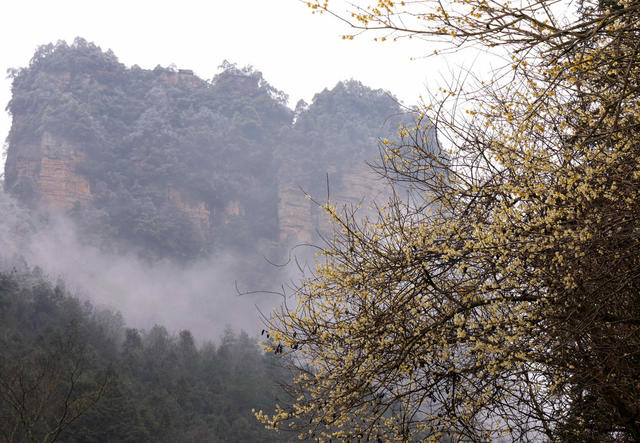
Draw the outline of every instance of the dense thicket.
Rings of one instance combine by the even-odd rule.
[[[210,343],[197,347],[189,330],[173,335],[160,325],[148,331],[126,328],[119,314],[97,309],[70,296],[60,284],[55,286],[45,281],[37,269],[30,273],[0,273],[0,434],[5,442],[61,440],[67,442],[158,442],[275,441],[278,437],[269,433],[251,417],[251,408],[268,408],[282,392],[276,388],[285,371],[259,349],[254,339],[228,330],[216,346]]]
[[[56,134],[80,147],[86,156],[76,170],[90,181],[94,201],[90,207],[76,208],[75,217],[104,239],[119,239],[141,247],[151,256],[191,258],[221,246],[253,246],[258,239],[274,240],[278,239],[277,184],[280,177],[293,177],[307,191],[320,190],[330,165],[350,165],[374,159],[377,152],[375,137],[389,134],[388,117],[396,119],[401,107],[386,92],[369,89],[354,81],[339,84],[335,89],[318,94],[310,106],[300,103],[295,113],[286,107],[287,96],[267,83],[260,72],[225,62],[220,73],[210,81],[201,80],[189,71],[158,67],[152,70],[123,66],[113,54],[81,39],[71,45],[61,42],[40,47],[27,68],[13,71],[13,96],[8,108],[14,118],[9,140],[9,158],[26,145],[38,142],[44,133]],[[185,199],[204,203],[212,215],[211,232],[201,232],[167,196],[170,189],[178,190]],[[6,168],[6,188],[24,199],[37,192],[33,183],[20,183],[16,169]],[[230,202],[243,210],[223,214]]]

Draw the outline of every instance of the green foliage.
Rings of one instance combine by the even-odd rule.
[[[326,195],[326,173],[343,165],[358,165],[366,162],[375,163],[379,138],[390,137],[398,131],[398,124],[406,124],[410,119],[409,113],[402,109],[394,97],[384,90],[373,90],[354,80],[339,83],[331,90],[325,90],[315,96],[310,106],[301,101],[296,108],[296,120],[279,152],[281,161],[288,165],[290,173],[296,177],[296,181],[310,194],[322,197]],[[330,176],[330,185],[340,185],[340,175],[334,174]]]
[[[77,383],[70,399],[82,399],[102,386],[104,390],[94,403],[85,403],[80,415],[61,429],[60,440],[67,442],[105,442],[244,441],[248,442],[271,441],[278,438],[252,419],[251,408],[268,410],[280,392],[275,383],[283,378],[284,372],[245,332],[237,334],[228,328],[218,347],[210,343],[198,348],[190,331],[182,331],[176,337],[159,325],[148,331],[125,328],[121,316],[108,311],[100,311],[69,296],[61,286],[54,287],[41,279],[39,271],[30,274],[0,273],[0,433],[6,441],[24,441],[31,438],[30,428],[39,440],[56,426],[65,399],[60,396],[73,380]],[[23,386],[36,388],[24,391],[26,399],[22,405],[9,401]],[[75,379],[70,378],[69,368],[82,365],[81,375]],[[32,417],[31,422],[20,419],[24,416]],[[42,413],[39,419],[34,418],[37,412]]]

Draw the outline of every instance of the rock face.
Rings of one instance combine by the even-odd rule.
[[[201,235],[210,232],[212,217],[211,212],[203,201],[190,199],[182,192],[169,186],[167,192],[167,200],[184,213],[189,218],[197,232]]]
[[[9,151],[6,168],[9,187],[29,186],[33,196],[52,210],[67,211],[77,204],[91,204],[94,199],[89,182],[77,172],[77,167],[82,164],[85,158],[84,147],[79,143],[45,132],[39,141],[20,145]],[[180,190],[169,186],[167,190],[166,201],[177,208],[187,216],[196,230],[203,236],[210,231],[213,216],[205,203],[189,196]]]
[[[331,232],[331,227],[328,216],[318,205],[326,203],[327,195],[306,196],[300,187],[292,180],[285,178],[279,182],[278,191],[278,210],[280,241],[291,244],[309,243],[314,241],[318,234],[325,235]],[[329,175],[330,203],[339,207],[346,206],[350,209],[358,209],[357,213],[362,217],[373,214],[371,202],[384,197],[386,193],[384,184],[368,166],[364,164],[354,166],[348,165],[331,168]]]
[[[75,166],[82,162],[82,154],[70,157],[58,159],[43,157],[40,166],[39,182],[41,191],[43,197],[51,206],[63,209],[69,209],[77,202],[83,203],[91,201],[92,197],[89,183],[75,173]]]
[[[7,159],[7,174],[10,184],[17,186],[28,184],[35,187],[35,194],[39,200],[53,210],[66,211],[72,208],[76,203],[91,204],[94,198],[90,183],[76,171],[77,167],[82,164],[85,156],[82,145],[49,133],[44,133],[39,141],[22,145],[17,149],[11,150]],[[316,202],[323,203],[327,196],[314,195],[315,202],[308,197],[294,180],[283,174],[278,182],[278,207],[279,239],[282,243],[293,244],[312,243],[319,233],[329,233],[331,228],[326,215]],[[352,167],[344,165],[329,172],[332,204],[360,206],[359,214],[366,214],[368,204],[371,200],[384,194],[384,186],[366,165]],[[177,208],[189,218],[197,232],[204,236],[212,230],[215,215],[205,203],[172,186],[167,186],[166,201]],[[225,221],[232,217],[243,217],[246,211],[240,201],[230,200],[220,215]]]
[[[39,199],[53,209],[68,210],[76,203],[87,203],[92,201],[91,187],[87,180],[76,172],[76,167],[84,161],[84,154],[82,146],[64,139],[45,132],[39,141],[25,144],[16,149],[10,151],[7,160],[7,177],[10,185],[19,186],[23,184],[35,185],[34,193]]]
[[[231,217],[242,217],[246,215],[246,211],[242,204],[237,200],[230,200],[226,205],[224,209],[224,218],[226,223]]]
[[[165,70],[160,71],[160,77],[165,83],[173,85],[177,85],[183,83],[191,87],[202,86],[205,82],[193,74],[193,70],[181,69],[177,71]]]
[[[311,201],[305,197],[302,191],[294,181],[283,180],[278,183],[278,205],[279,237],[281,242],[302,243],[309,243],[312,239],[315,225],[313,215],[314,207]]]

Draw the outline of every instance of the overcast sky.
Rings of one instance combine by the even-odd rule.
[[[2,111],[0,115],[0,138],[5,141],[10,125],[10,118],[4,109],[10,98],[10,83],[5,74],[7,69],[26,66],[38,45],[63,40],[71,43],[78,35],[106,50],[111,48],[122,63],[128,66],[135,64],[145,68],[175,64],[179,68],[192,69],[203,79],[212,79],[224,59],[242,66],[252,64],[275,87],[289,93],[292,108],[300,98],[310,101],[314,94],[344,79],[354,78],[371,87],[389,90],[407,104],[415,104],[418,96],[451,68],[438,59],[420,57],[431,50],[423,43],[415,40],[398,43],[374,42],[370,33],[351,41],[342,40],[340,35],[350,32],[347,26],[329,16],[312,15],[306,5],[297,0],[114,0],[106,1],[76,0],[6,0],[0,7],[0,69],[3,78],[0,88]]]

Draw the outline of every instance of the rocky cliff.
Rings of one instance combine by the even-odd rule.
[[[153,252],[157,256],[176,255],[187,258],[219,246],[252,247],[261,240],[283,244],[315,242],[318,232],[329,232],[328,220],[316,203],[304,197],[303,189],[321,203],[326,197],[326,177],[328,173],[332,203],[368,206],[370,200],[381,193],[382,185],[364,163],[377,153],[376,135],[388,130],[379,125],[398,112],[398,105],[383,91],[374,91],[352,80],[317,94],[311,105],[297,105],[295,113],[286,106],[287,95],[269,85],[258,71],[229,64],[211,81],[201,80],[191,70],[126,68],[114,55],[79,39],[71,46],[63,42],[38,49],[29,67],[15,72],[9,109],[13,117],[5,171],[5,188],[23,201],[42,204],[53,210],[84,214],[91,228]]]
[[[332,228],[329,217],[320,206],[327,202],[327,196],[331,204],[340,207],[346,206],[348,210],[357,210],[358,215],[362,217],[373,215],[374,211],[373,201],[385,201],[388,191],[384,183],[376,173],[364,163],[358,163],[349,165],[333,165],[327,172],[329,196],[326,189],[317,195],[309,195],[303,189],[292,177],[281,175],[278,185],[278,197],[279,235],[280,241],[289,244],[313,243],[321,234],[325,236],[331,232]]]
[[[203,236],[210,232],[212,221],[212,215],[210,210],[202,200],[195,199],[191,196],[187,195],[179,190],[169,186],[167,189],[167,200],[182,212],[191,222],[198,233]]]
[[[8,187],[22,192],[24,197],[28,193],[32,200],[40,200],[52,209],[66,210],[70,209],[77,203],[88,203],[92,201],[91,187],[88,181],[76,172],[76,167],[84,161],[85,154],[81,145],[44,131],[39,140],[18,146],[14,146],[9,150],[6,167],[6,179]]]
[[[45,132],[37,142],[14,146],[7,158],[6,170],[8,187],[18,189],[30,185],[33,197],[51,209],[58,211],[68,211],[77,204],[90,205],[94,199],[89,181],[76,170],[84,161],[85,155],[82,144]],[[294,178],[283,173],[278,178],[277,193],[278,239],[284,243],[312,243],[319,233],[327,233],[330,229],[327,217],[317,205],[326,199],[326,194],[313,196],[314,202]],[[368,206],[373,199],[384,197],[384,185],[365,164],[331,167],[329,178],[331,201],[339,204]],[[184,191],[168,185],[165,200],[186,215],[201,236],[211,231],[216,216],[204,202]],[[230,200],[218,214],[221,222],[225,223],[232,218],[247,216],[244,204],[238,200]]]
[[[8,154],[5,168],[7,179],[7,187],[18,194],[22,188],[26,188],[30,194],[30,198],[22,198],[40,203],[55,211],[68,211],[76,205],[91,205],[94,200],[89,181],[78,172],[78,167],[83,164],[86,156],[84,147],[80,143],[45,132],[39,140],[12,147]],[[204,202],[168,185],[166,196],[166,202],[181,211],[191,222],[201,238],[209,234],[212,221],[211,213]]]
[[[94,198],[89,181],[76,170],[85,160],[85,152],[79,143],[45,132],[38,141],[15,146],[11,149],[7,158],[6,171],[8,188],[18,190],[29,186],[33,199],[56,211],[68,211],[76,205],[92,205]],[[324,202],[327,194],[309,196],[294,178],[284,173],[277,178],[277,197],[278,237],[281,242],[288,244],[313,242],[319,233],[328,233],[331,229],[326,216],[318,205]],[[365,164],[333,166],[328,176],[332,203],[369,207],[371,201],[384,196],[384,185]],[[181,211],[190,221],[201,237],[211,231],[214,222],[226,223],[233,218],[246,216],[246,207],[240,200],[230,200],[217,214],[212,212],[205,202],[169,184],[165,196],[167,203]],[[361,208],[360,213],[366,210]]]

